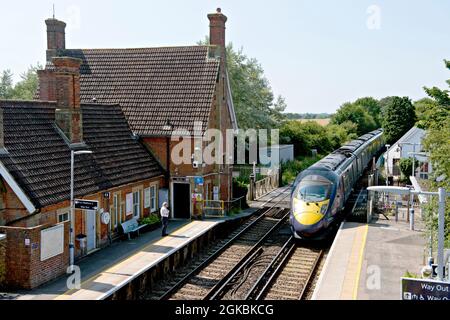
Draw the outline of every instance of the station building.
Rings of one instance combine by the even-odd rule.
[[[46,70],[51,70],[53,66],[52,58],[59,56],[68,56],[77,58],[82,61],[80,69],[80,90],[82,103],[119,104],[133,132],[146,146],[166,171],[166,188],[160,190],[160,204],[164,199],[170,203],[172,218],[188,219],[201,216],[205,200],[224,202],[232,200],[232,165],[226,164],[225,151],[219,156],[224,164],[208,164],[197,160],[197,153],[202,152],[206,146],[206,141],[200,146],[194,144],[194,133],[201,137],[207,129],[219,129],[225,138],[227,129],[238,130],[227,72],[225,41],[225,25],[228,18],[218,9],[216,13],[209,14],[210,28],[210,45],[179,46],[150,48],[122,49],[67,49],[65,38],[65,23],[54,19],[46,19],[48,44]],[[170,154],[182,139],[192,146],[187,157],[191,161],[181,164],[174,162]],[[170,138],[177,132],[187,132],[180,141]],[[41,85],[41,97],[48,99],[53,98],[44,94],[45,90]],[[227,147],[224,138],[222,151]]]
[[[39,101],[0,101],[1,128],[0,133],[0,170],[1,178],[0,215],[0,233],[7,236],[0,238],[0,284],[12,288],[33,288],[66,272],[69,261],[69,226],[70,204],[71,150],[87,150],[92,153],[75,155],[74,165],[74,198],[98,201],[98,210],[75,210],[75,236],[86,239],[76,243],[76,257],[92,252],[109,244],[112,239],[117,236],[120,222],[134,218],[139,219],[157,210],[157,191],[164,178],[164,173],[158,162],[133,135],[119,106],[94,103],[88,104],[80,103],[79,84],[79,72],[80,60],[68,57],[52,58],[54,69],[39,72],[43,89],[48,83],[52,84]],[[108,224],[103,214],[110,216]]]

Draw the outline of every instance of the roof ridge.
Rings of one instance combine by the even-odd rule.
[[[112,47],[106,48],[68,48],[63,51],[80,50],[93,50],[91,51],[98,50],[132,50],[153,49],[158,49],[185,48],[205,48],[216,47],[213,45],[163,45],[165,46],[147,47],[136,47],[116,48],[110,48]]]

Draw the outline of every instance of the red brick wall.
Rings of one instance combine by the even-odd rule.
[[[10,227],[0,227],[0,232],[6,233],[6,275],[4,283],[10,288],[17,288],[32,289],[65,273],[68,265],[69,257],[68,249],[69,237],[69,225],[66,221],[64,225],[64,253],[40,262],[40,245],[41,241],[40,236],[41,230],[51,227],[51,225],[43,225],[32,228]],[[25,245],[25,239],[30,239],[30,245]]]
[[[4,238],[0,233],[0,287],[1,289],[3,285],[6,277],[6,238]]]

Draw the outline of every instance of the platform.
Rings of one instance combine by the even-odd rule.
[[[282,208],[290,208],[290,203],[291,185],[287,185],[289,186],[280,187],[273,190],[253,201],[249,201],[249,206],[253,208],[271,207],[275,205]]]
[[[387,220],[382,216],[376,218],[369,224],[350,222],[343,222],[331,247],[316,286],[312,299],[319,300],[396,300],[401,299],[400,288],[401,290],[400,279],[407,271],[418,275],[425,262],[425,256],[426,240],[422,231],[420,223],[416,224],[416,231],[409,231],[409,224],[405,221],[406,211],[405,214],[400,213],[400,220],[396,223],[393,217]],[[416,221],[420,221],[420,210],[416,210]]]

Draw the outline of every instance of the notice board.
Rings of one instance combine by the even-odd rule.
[[[41,253],[40,257],[41,261],[43,261],[63,253],[64,251],[64,224],[60,224],[53,227],[47,229],[41,230]]]

